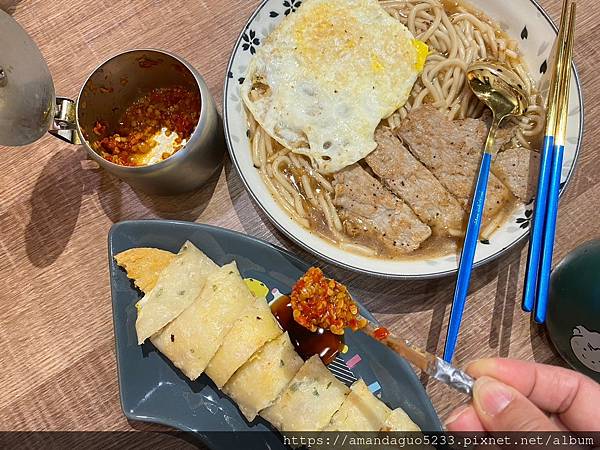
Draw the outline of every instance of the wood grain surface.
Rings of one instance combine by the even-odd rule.
[[[207,186],[197,192],[170,198],[149,196],[135,190],[88,163],[84,149],[70,146],[48,135],[35,144],[20,148],[0,148],[0,365],[0,430],[126,430],[145,427],[127,422],[120,409],[115,360],[107,258],[107,233],[112,224],[121,220],[152,218],[177,219],[222,226],[262,238],[295,252],[309,262],[315,260],[279,233],[251,200],[229,160]],[[184,57],[203,74],[221,111],[223,84],[228,58],[237,35],[260,0],[67,0],[22,0],[13,15],[38,44],[49,65],[59,95],[75,97],[85,78],[101,61],[124,49],[147,47],[170,50]],[[503,356],[561,365],[544,332],[520,310],[520,301],[526,252],[523,246],[475,272],[456,356],[458,366],[480,357]],[[584,91],[587,123],[582,151],[576,173],[561,204],[555,255],[557,261],[579,244],[599,236],[600,162],[596,154],[600,145],[600,4],[594,0],[580,0],[576,56]],[[327,272],[348,284],[356,295],[386,326],[433,352],[441,353],[454,285],[452,277],[432,281],[390,282],[329,267]],[[444,386],[421,377],[441,418],[464,400]],[[540,0],[556,20],[560,9],[560,0]]]

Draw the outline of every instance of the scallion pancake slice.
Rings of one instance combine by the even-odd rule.
[[[179,315],[194,302],[204,288],[207,276],[219,267],[201,251],[188,241],[182,247],[170,264],[161,272],[154,288],[141,299],[136,305],[138,312],[136,323],[136,331],[140,346],[146,339],[159,331]]]
[[[152,343],[181,370],[189,379],[194,380],[203,373],[207,365],[222,344],[227,334],[234,324],[253,304],[254,298],[240,275],[235,262],[220,267],[208,276],[203,290],[193,303],[174,320],[158,333],[151,337]]]
[[[242,365],[259,349],[266,343],[283,333],[264,298],[256,298],[252,301],[252,306],[233,326],[225,338],[222,344],[206,368],[206,373],[213,381],[217,387],[222,388],[235,372]]]
[[[382,428],[382,431],[391,432],[416,431],[421,431],[419,427],[415,424],[404,410],[400,408],[397,408],[390,413],[386,419]]]
[[[372,394],[362,379],[355,382],[351,387],[351,391],[342,404],[340,408],[334,415],[330,423],[323,431],[379,431],[392,410],[380,400]]]
[[[245,363],[240,367],[221,390],[235,401],[247,420],[251,421],[255,418],[259,411],[269,406],[275,401],[304,363],[295,350],[287,332],[266,344],[259,350]]]
[[[303,365],[291,381],[277,402],[259,414],[282,432],[319,431],[328,425],[333,415],[337,411],[350,391],[343,383],[336,379],[323,363],[318,355],[314,355]]]

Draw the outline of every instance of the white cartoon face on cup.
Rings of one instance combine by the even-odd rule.
[[[574,328],[570,342],[574,354],[582,364],[591,370],[600,373],[600,332],[591,331],[580,325]]]

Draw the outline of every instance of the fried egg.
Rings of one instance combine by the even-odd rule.
[[[244,103],[258,123],[276,140],[296,153],[306,155],[321,172],[328,173],[339,171],[363,158],[375,149],[374,131],[379,122],[405,104],[427,56],[427,46],[416,39],[405,26],[386,12],[377,0],[305,0],[296,12],[288,15],[263,42],[250,62],[247,75],[241,87]]]

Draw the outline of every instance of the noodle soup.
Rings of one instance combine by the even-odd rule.
[[[472,93],[466,81],[466,69],[474,61],[486,59],[506,65],[519,76],[529,97],[530,106],[523,117],[506,120],[501,133],[497,171],[493,169],[492,192],[488,198],[491,204],[484,223],[482,239],[488,239],[507,219],[517,204],[529,202],[529,194],[513,186],[511,166],[526,176],[535,171],[528,166],[537,159],[536,150],[545,123],[541,97],[520,56],[517,42],[511,39],[492,21],[467,3],[447,0],[381,0],[380,4],[393,17],[405,25],[415,38],[427,44],[429,52],[422,71],[415,83],[405,104],[380,123],[379,129],[389,130],[398,140],[394,145],[421,169],[426,170],[435,186],[444,191],[452,204],[445,199],[441,214],[460,207],[464,226],[454,227],[440,226],[437,218],[426,217],[426,205],[414,194],[393,183],[409,181],[411,176],[400,181],[382,177],[368,160],[360,160],[353,171],[360,171],[359,176],[344,184],[341,172],[329,173],[319,169],[311,159],[284,146],[265,131],[250,112],[246,110],[253,163],[277,203],[298,223],[342,248],[362,255],[399,259],[419,259],[457,253],[468,214],[470,190],[474,183],[483,141],[478,141],[487,129],[489,117],[485,107]],[[423,108],[435,109],[445,121],[443,125],[464,138],[461,144],[444,146],[443,152],[456,152],[455,158],[448,159],[444,167],[431,162],[442,154],[427,155],[417,152],[415,138],[419,133],[406,131],[412,115]],[[344,202],[342,188],[349,193],[355,180],[357,186],[378,183],[376,188],[358,194],[360,198]],[[457,184],[450,173],[454,161],[463,161],[466,154],[470,160],[465,167],[459,167],[463,179]],[[417,221],[428,228],[417,236],[408,233]],[[392,211],[384,224],[373,219],[388,210]],[[431,135],[439,131],[437,125],[441,120],[434,120],[430,128]],[[364,205],[364,198],[373,195],[372,205]],[[410,220],[393,220],[403,214],[411,216]],[[401,221],[409,230],[401,230]],[[465,194],[465,184],[468,184],[469,193]],[[356,214],[358,202],[361,213]]]

